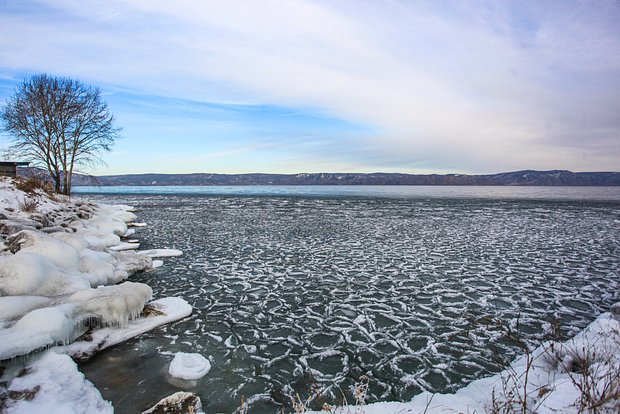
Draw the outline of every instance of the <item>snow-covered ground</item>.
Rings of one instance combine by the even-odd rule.
[[[83,377],[70,357],[85,358],[96,352],[166,323],[184,318],[191,313],[191,306],[181,298],[165,298],[152,301],[152,289],[147,284],[125,281],[131,274],[161,266],[161,261],[153,262],[152,257],[169,257],[181,254],[179,250],[135,251],[140,245],[132,239],[136,230],[128,227],[137,219],[131,207],[122,205],[100,205],[84,202],[74,202],[62,196],[50,197],[40,190],[24,192],[17,188],[12,179],[0,177],[0,361],[22,356],[29,359],[28,366],[21,372],[0,372],[1,380],[8,384],[5,390],[0,385],[0,411],[17,412],[112,412],[112,407],[102,399],[100,393]]]

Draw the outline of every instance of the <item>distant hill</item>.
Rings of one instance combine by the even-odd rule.
[[[124,186],[176,186],[180,185],[195,186],[275,185],[478,185],[503,186],[620,186],[620,172],[573,172],[566,170],[539,171],[531,170],[525,170],[486,175],[440,174],[363,173],[311,173],[289,174],[213,174],[205,173],[183,174],[143,174],[111,175],[94,177],[74,176],[73,184],[77,186],[81,185]]]

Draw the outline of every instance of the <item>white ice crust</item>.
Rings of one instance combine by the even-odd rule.
[[[199,354],[195,353],[191,353],[177,352],[175,355],[169,366],[169,374],[173,377],[188,380],[196,380],[201,378],[207,374],[210,370],[211,366],[210,362],[206,358]]]

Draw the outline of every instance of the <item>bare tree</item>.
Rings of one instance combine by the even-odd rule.
[[[110,150],[120,131],[114,124],[114,118],[101,96],[100,90],[72,79],[39,74],[35,75],[21,83],[0,112],[4,131],[11,135],[12,143],[9,152],[26,159],[48,171],[57,193],[70,195],[73,173],[80,168],[103,162],[99,154]]]

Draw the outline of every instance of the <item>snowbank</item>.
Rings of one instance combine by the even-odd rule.
[[[113,414],[113,408],[111,404],[103,399],[99,391],[78,371],[77,366],[69,356],[49,351],[42,355],[40,359],[30,365],[25,375],[13,379],[8,388],[9,394],[16,398],[11,398],[6,401],[7,412],[18,414],[44,413],[49,414],[64,414],[68,413],[81,414]]]

